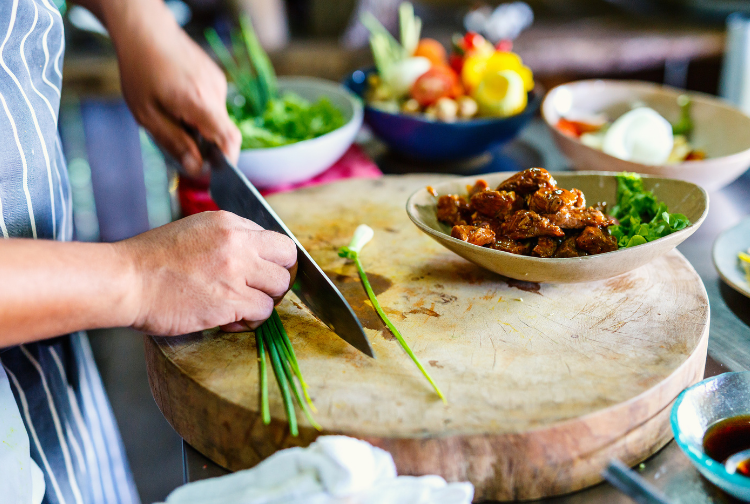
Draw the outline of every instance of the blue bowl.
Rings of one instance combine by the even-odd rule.
[[[407,157],[422,161],[441,161],[466,159],[481,155],[489,150],[513,139],[530,120],[540,107],[543,93],[539,85],[529,93],[527,108],[519,114],[506,118],[478,118],[447,123],[425,119],[421,116],[387,112],[365,105],[364,120],[375,134],[393,150]],[[367,85],[367,75],[375,70],[371,68],[356,70],[345,80],[344,85],[356,94],[363,98]]]
[[[703,438],[709,427],[721,420],[739,415],[750,414],[750,372],[736,372],[723,374],[702,381],[683,391],[676,400],[671,412],[671,425],[675,439],[678,445],[704,477],[731,495],[745,501],[750,501],[750,478],[736,473],[729,475],[723,464],[709,457],[703,450]]]

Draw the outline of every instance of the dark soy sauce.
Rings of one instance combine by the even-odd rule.
[[[704,451],[708,456],[717,461],[723,463],[731,456],[746,449],[750,449],[750,415],[741,415],[722,420],[709,427],[704,436],[703,443]],[[746,476],[750,476],[750,464],[745,463],[738,466],[737,472]]]

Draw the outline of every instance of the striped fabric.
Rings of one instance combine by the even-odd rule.
[[[44,474],[46,491],[42,502],[78,504],[139,502],[114,418],[85,334],[78,333],[43,342],[0,350],[0,384],[8,384],[19,411],[0,410],[0,438],[3,425],[12,425],[19,413],[26,430],[31,457]],[[0,232],[4,238],[23,237],[66,241],[72,239],[72,220],[69,183],[57,128],[64,40],[62,18],[51,0],[0,0]],[[8,485],[7,474],[0,474],[0,489]],[[0,394],[9,389],[0,386]]]

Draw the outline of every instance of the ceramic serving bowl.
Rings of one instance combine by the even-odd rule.
[[[744,270],[738,258],[739,251],[746,252],[750,247],[750,219],[745,219],[735,226],[722,232],[717,238],[713,245],[712,256],[714,265],[721,278],[731,287],[738,292],[750,298],[750,285],[747,280]]]
[[[704,477],[725,491],[742,500],[750,501],[750,478],[737,474],[729,474],[722,463],[712,459],[705,454],[703,447],[703,438],[709,427],[721,420],[739,415],[750,414],[750,372],[727,373],[704,380],[683,391],[676,400],[671,413],[671,426],[678,445]]]
[[[634,102],[642,102],[654,109],[673,124],[678,121],[680,113],[676,98],[686,91],[655,84],[635,81],[599,80],[584,80],[561,85],[552,89],[546,96],[542,105],[542,115],[559,148],[571,162],[575,170],[595,170],[604,167],[611,171],[626,171],[684,180],[698,184],[710,191],[721,188],[735,180],[750,167],[750,117],[723,101],[705,94],[689,92],[692,102],[691,110],[694,127],[692,142],[696,148],[704,150],[707,155],[706,159],[670,165],[648,165],[619,159],[584,144],[577,139],[561,133],[556,127],[558,120],[571,110],[589,114],[605,113],[611,121],[626,113]]]
[[[670,212],[685,214],[692,224],[686,228],[649,243],[612,252],[575,258],[542,258],[518,255],[470,244],[450,236],[451,227],[437,220],[436,210],[437,200],[426,188],[415,192],[407,201],[407,213],[417,227],[444,246],[464,258],[493,272],[515,279],[534,282],[569,283],[593,281],[613,277],[637,268],[670,251],[696,231],[708,213],[708,195],[700,186],[685,181],[644,176],[644,185],[647,190],[653,191],[658,199],[666,203]],[[560,187],[568,189],[577,188],[583,191],[588,202],[607,202],[611,208],[615,203],[617,184],[615,173],[603,172],[558,172],[552,174]],[[467,195],[467,185],[473,185],[477,179],[481,178],[487,181],[490,187],[495,187],[514,173],[502,172],[488,175],[459,178],[432,186],[438,195],[453,194]]]
[[[491,148],[512,140],[531,119],[539,108],[543,94],[542,88],[538,86],[528,95],[528,104],[525,110],[519,114],[506,118],[477,118],[446,123],[427,119],[423,116],[389,112],[365,105],[365,122],[379,138],[393,150],[406,157],[420,161],[442,161],[466,159],[481,155]],[[374,69],[361,69],[352,73],[345,81],[345,85],[356,94],[363,98],[367,84],[367,76]]]
[[[316,176],[328,168],[343,155],[351,145],[362,124],[363,118],[363,107],[360,99],[345,87],[335,82],[309,77],[280,77],[278,81],[280,93],[292,92],[312,102],[322,97],[328,98],[335,107],[342,111],[346,122],[344,126],[319,137],[284,146],[259,149],[246,149],[241,152],[237,166],[256,187],[264,188],[300,182]]]

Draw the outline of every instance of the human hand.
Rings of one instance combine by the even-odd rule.
[[[195,142],[183,127],[182,122],[194,128],[205,138],[217,144],[233,163],[238,159],[241,141],[240,132],[228,116],[226,105],[227,84],[224,74],[210,58],[177,24],[171,14],[162,3],[148,0],[133,0],[111,8],[120,7],[118,14],[108,16],[108,27],[118,55],[123,95],[137,121],[149,131],[161,146],[180,162],[190,176],[200,176],[203,170],[203,160]]]
[[[296,269],[296,246],[292,240],[281,234],[264,230],[257,224],[228,212],[206,212],[182,219],[113,245],[133,265],[132,286],[133,298],[132,327],[153,335],[178,335],[220,326],[227,331],[241,331],[255,328],[271,315],[275,300],[280,300],[290,287],[292,279],[289,269]]]

